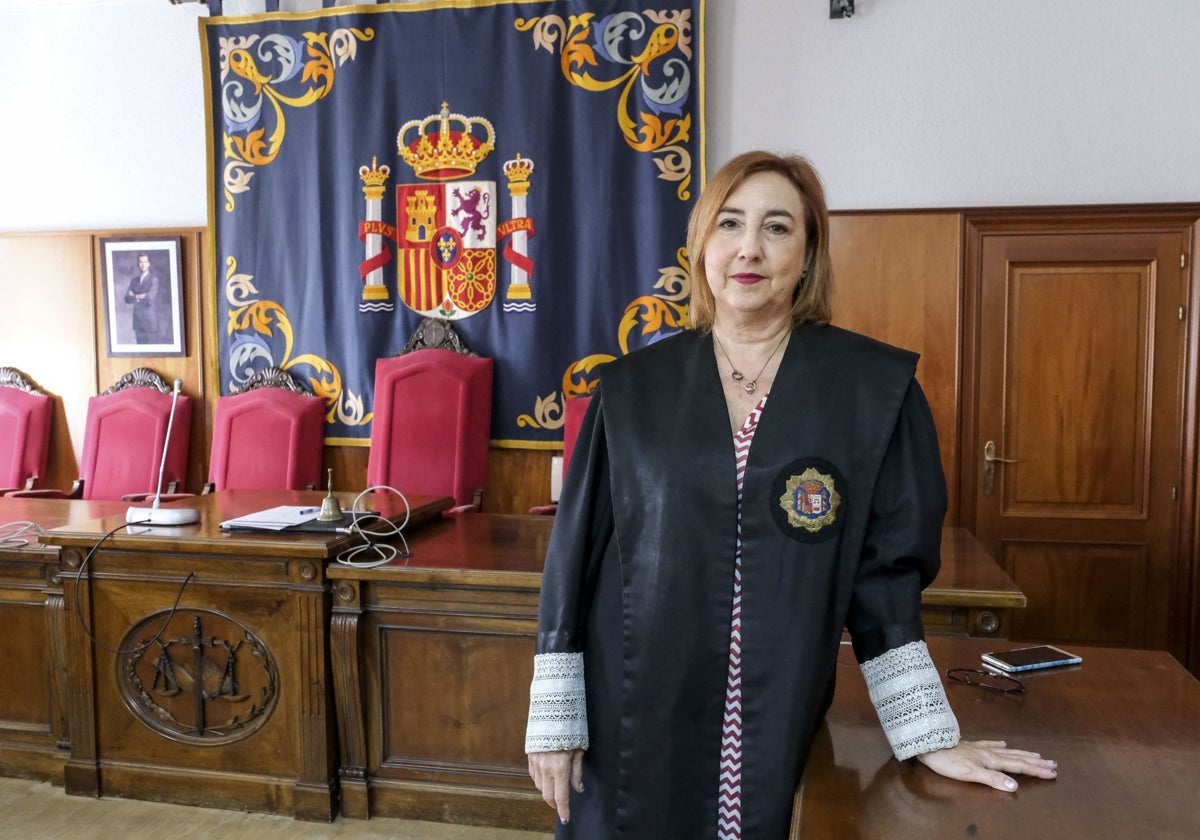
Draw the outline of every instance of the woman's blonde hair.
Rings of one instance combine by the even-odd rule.
[[[807,268],[797,289],[791,312],[793,326],[805,323],[827,323],[831,320],[832,275],[829,252],[829,217],[823,190],[818,173],[806,158],[796,155],[782,156],[764,151],[751,151],[734,157],[720,168],[706,186],[690,214],[687,235],[687,247],[691,269],[690,321],[692,328],[704,331],[711,329],[715,315],[715,302],[704,268],[705,249],[718,217],[730,194],[752,175],[765,172],[776,172],[788,179],[796,189],[802,201],[808,253],[806,262]]]

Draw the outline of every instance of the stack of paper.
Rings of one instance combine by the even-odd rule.
[[[279,531],[317,518],[320,513],[320,507],[285,506],[271,508],[221,522],[220,527],[224,530],[256,530]]]

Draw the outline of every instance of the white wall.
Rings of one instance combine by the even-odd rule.
[[[852,20],[829,20],[827,0],[707,0],[707,156],[710,167],[738,151],[759,147],[807,153],[822,172],[834,209],[857,209],[1200,201],[1200,116],[1192,81],[1200,77],[1200,1],[1172,0],[859,0]],[[203,226],[207,221],[204,111],[197,18],[208,12],[198,3],[176,6],[165,0],[0,0],[0,80],[0,231]]]
[[[710,161],[750,148],[784,146],[809,155],[824,176],[832,208],[851,209],[1200,201],[1200,114],[1193,81],[1200,77],[1200,4],[1192,0],[859,0],[853,19],[829,20],[827,0],[716,0],[710,3],[708,65]]]
[[[197,18],[208,13],[200,4],[174,6],[167,0],[0,0],[0,30],[5,45],[0,57],[0,231],[201,226],[207,223],[205,124]]]

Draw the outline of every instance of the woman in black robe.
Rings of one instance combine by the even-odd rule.
[[[915,376],[916,355],[830,326],[829,218],[818,176],[805,159],[752,152],[733,159],[716,174],[693,210],[687,235],[693,271],[690,330],[605,365],[572,454],[545,566],[527,741],[531,777],[560,818],[557,837],[602,839],[786,838],[792,801],[813,737],[832,697],[838,646],[846,629],[896,758],[916,758],[942,775],[1015,791],[1014,772],[1053,779],[1055,763],[998,742],[964,742],[923,639],[919,593],[937,574],[946,495],[933,420]]]

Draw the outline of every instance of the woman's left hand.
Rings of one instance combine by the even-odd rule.
[[[1006,773],[1015,773],[1046,779],[1057,778],[1057,763],[1041,757],[1038,753],[1021,750],[1009,749],[1004,741],[962,741],[954,747],[917,755],[917,759],[938,774],[955,779],[983,784],[1002,791],[1011,792],[1017,789],[1017,781]]]

